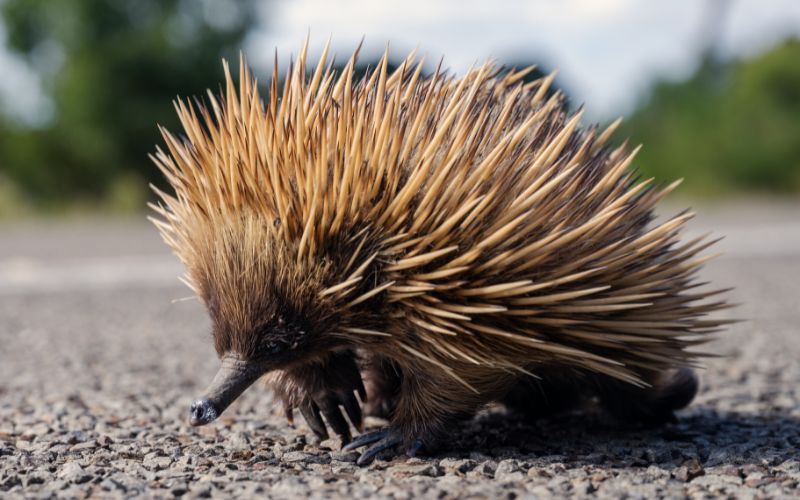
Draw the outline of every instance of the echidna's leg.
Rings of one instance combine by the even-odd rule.
[[[399,367],[392,361],[383,357],[374,356],[365,359],[363,364],[362,373],[367,392],[367,399],[364,405],[364,414],[391,420],[399,398],[401,378]]]
[[[400,365],[400,390],[396,406],[389,427],[357,437],[346,449],[350,450],[363,446],[369,446],[358,460],[359,465],[370,463],[379,452],[402,445],[407,454],[413,456],[422,448],[431,449],[446,432],[448,425],[460,419],[474,415],[475,411],[484,404],[488,402],[483,392],[467,385],[463,378],[456,379],[451,374],[443,373],[431,365],[421,363],[411,365],[407,359],[405,365]]]
[[[575,409],[586,400],[585,389],[580,385],[581,380],[564,376],[560,374],[551,374],[543,373],[539,379],[528,377],[518,380],[511,388],[501,401],[506,406],[532,420],[559,414]]]
[[[598,393],[601,403],[612,415],[621,420],[655,425],[675,420],[673,412],[686,406],[691,402],[698,390],[698,380],[692,369],[686,368],[680,368],[661,372],[652,372],[644,375],[643,379],[649,383],[651,387],[641,388],[621,381],[610,379],[600,380]]]
[[[298,408],[311,429],[320,440],[329,437],[323,416],[333,431],[346,443],[351,439],[350,427],[342,412],[343,408],[353,426],[360,430],[362,425],[361,407],[355,395],[356,391],[363,401],[367,396],[353,352],[337,352],[328,356],[324,361],[306,364],[288,371],[274,373],[267,377],[268,384],[282,400],[288,421],[293,422],[293,409]]]

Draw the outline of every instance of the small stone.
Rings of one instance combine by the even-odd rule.
[[[310,455],[306,453],[299,451],[291,451],[283,454],[281,458],[282,461],[290,463],[307,461],[309,459]]]
[[[527,473],[527,477],[535,479],[548,479],[553,476],[546,470],[535,467],[531,467]]]
[[[83,468],[76,462],[67,462],[58,473],[58,477],[72,483],[79,484],[85,483],[91,479],[91,475],[85,472]]]
[[[571,483],[572,492],[579,495],[586,495],[594,491],[594,487],[591,482],[591,481],[584,477],[572,479]]]
[[[488,461],[478,464],[472,471],[477,473],[493,477],[497,468],[497,464],[492,461]]]
[[[554,498],[554,493],[547,486],[543,485],[538,485],[527,488],[529,493],[530,493],[532,498]]]
[[[85,442],[89,439],[88,435],[82,431],[72,431],[67,434],[65,438],[65,443],[72,445],[79,443]]]
[[[115,442],[107,435],[101,435],[97,440],[97,444],[102,447],[107,447]]]
[[[391,473],[402,477],[417,476],[437,477],[442,475],[442,470],[434,464],[414,465],[408,465],[404,464],[396,466],[390,468]]]
[[[46,480],[44,477],[37,475],[31,475],[29,476],[28,476],[25,482],[27,486],[40,484],[44,484]]]
[[[347,464],[332,464],[331,469],[332,473],[338,475],[350,474],[354,474],[361,469],[353,465]]]
[[[765,478],[764,474],[759,472],[755,472],[748,475],[744,480],[745,485],[752,488],[756,488],[765,484],[768,482]]]
[[[767,472],[767,468],[761,465],[753,464],[746,464],[741,467],[741,473],[742,477],[748,476],[754,473],[759,473],[764,474]]]
[[[453,471],[459,473],[465,473],[475,467],[475,461],[470,459],[463,459],[445,458],[439,461],[439,466],[448,471]]]
[[[518,483],[524,480],[526,476],[520,471],[511,473],[507,473],[498,478],[496,475],[495,479],[503,483]]]
[[[272,461],[275,457],[272,452],[266,451],[267,452],[262,452],[254,455],[248,462],[250,464],[254,464],[258,463]],[[184,459],[190,458],[192,457],[182,457],[182,461]]]
[[[707,491],[718,493],[731,490],[740,484],[736,482],[732,482],[730,476],[712,475],[708,475],[700,476],[691,481],[691,488],[699,487]]]
[[[725,465],[720,469],[719,473],[723,475],[741,477],[741,472],[740,468],[734,465]]]
[[[111,478],[105,478],[100,484],[101,488],[107,491],[113,491],[118,489],[124,492],[126,489],[124,485],[117,481]]]
[[[11,474],[4,478],[0,478],[0,491],[5,491],[22,484],[20,478],[15,474]]]
[[[155,471],[163,470],[169,468],[172,462],[172,457],[160,456],[157,451],[146,454],[141,464],[147,469]]]
[[[192,495],[201,498],[210,498],[212,495],[212,487],[205,485],[206,484],[199,485],[195,483],[191,487],[191,491]]]
[[[500,480],[504,480],[506,476],[520,471],[520,469],[518,461],[513,459],[506,459],[499,462],[495,470],[494,474],[494,478]]]
[[[170,493],[174,496],[178,497],[182,496],[188,492],[188,490],[187,485],[183,484],[183,485],[174,486],[170,491]]]
[[[81,451],[93,449],[97,447],[97,443],[92,440],[84,442],[73,445],[70,449],[72,451]]]
[[[355,463],[360,455],[356,452],[348,452],[336,451],[330,453],[331,460],[340,461],[338,462]]]
[[[22,450],[30,450],[34,449],[32,444],[29,440],[23,439],[19,438],[21,439],[17,439],[14,445],[17,449]]]
[[[691,459],[681,466],[675,469],[673,476],[680,481],[687,482],[697,477],[704,475],[705,473],[704,469],[697,459]]]

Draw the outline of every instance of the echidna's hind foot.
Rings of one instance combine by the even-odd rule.
[[[357,461],[357,465],[366,465],[372,462],[379,453],[385,450],[390,450],[396,448],[404,442],[403,434],[389,427],[382,429],[369,432],[356,437],[353,441],[343,448],[344,451],[351,451],[365,446],[369,446],[361,455]],[[422,441],[417,439],[406,449],[406,453],[409,457],[413,457],[422,447]]]
[[[603,407],[616,418],[628,422],[637,422],[649,425],[657,425],[675,420],[674,411],[685,407],[691,402],[698,390],[698,379],[691,368],[678,368],[653,375],[645,378],[652,386],[644,388],[636,387],[624,382],[609,379],[600,383],[599,397]]]

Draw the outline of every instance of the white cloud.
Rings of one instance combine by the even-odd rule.
[[[672,0],[661,2],[649,0],[389,0],[284,0],[264,4],[264,30],[252,34],[246,46],[249,60],[263,76],[268,74],[276,46],[283,61],[298,50],[309,29],[312,36],[312,57],[318,55],[327,37],[333,34],[333,48],[340,58],[345,58],[366,35],[365,56],[376,56],[389,41],[394,55],[400,56],[417,46],[434,63],[444,56],[447,67],[462,73],[471,65],[491,57],[513,62],[537,61],[547,68],[559,68],[559,78],[575,102],[585,102],[588,115],[599,120],[627,113],[656,78],[684,78],[694,70],[708,30],[707,11],[710,2],[725,0]],[[800,0],[733,0],[719,36],[721,53],[729,57],[753,55],[790,35],[800,36]],[[19,61],[0,50],[0,103],[15,115],[34,124],[47,119],[49,104],[35,75]]]
[[[393,52],[399,55],[418,45],[431,61],[445,56],[445,65],[458,72],[463,72],[472,64],[488,58],[540,60],[545,66],[559,68],[562,80],[578,102],[585,102],[588,113],[595,118],[605,118],[627,112],[656,78],[682,78],[694,71],[706,36],[708,3],[696,0],[648,1],[643,0],[491,1],[440,0],[360,1],[293,0],[276,3],[270,12],[267,30],[251,39],[248,50],[252,63],[262,70],[271,67],[273,49],[278,46],[281,58],[297,51],[308,30],[312,35],[312,52],[317,55],[328,36],[333,35],[333,48],[340,57],[346,57],[362,36],[366,36],[366,50],[371,56],[382,51],[385,43],[390,40]],[[800,3],[796,0],[742,0],[732,3],[721,37],[722,52],[727,55],[749,54],[762,50],[790,34],[800,35]]]
[[[51,101],[44,93],[41,82],[38,77],[23,61],[6,51],[0,49],[0,110],[24,124],[35,127],[46,123],[52,116],[53,110]],[[4,28],[0,22],[0,43],[5,42],[6,34]]]

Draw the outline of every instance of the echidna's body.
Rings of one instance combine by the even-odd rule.
[[[535,412],[538,405],[571,407],[577,393],[598,395],[615,414],[660,419],[691,399],[696,384],[689,371],[673,369],[691,364],[695,355],[686,351],[719,324],[702,317],[723,304],[704,304],[693,280],[706,244],[698,240],[682,244],[677,235],[689,214],[654,224],[652,208],[673,186],[662,189],[637,181],[629,168],[634,152],[603,147],[612,130],[579,129],[580,114],[567,115],[561,94],[546,95],[552,76],[524,85],[521,72],[500,73],[489,63],[457,79],[438,73],[426,78],[410,56],[395,73],[387,74],[387,56],[365,80],[353,82],[354,56],[337,79],[323,60],[307,76],[305,49],[280,90],[274,75],[268,101],[262,102],[252,78],[242,69],[238,93],[228,72],[225,97],[210,97],[210,110],[177,103],[186,138],[164,133],[169,152],[154,156],[177,194],[164,194],[159,229],[187,267],[188,282],[207,306],[213,322],[216,347],[226,367],[218,376],[207,399],[194,409],[197,424],[211,420],[251,382],[268,372],[290,407],[298,405],[320,433],[319,406],[334,429],[347,435],[336,404],[343,404],[354,422],[360,418],[353,392],[363,371],[374,390],[370,397],[390,415],[390,430],[356,444],[383,437],[378,446],[429,439],[453,418],[469,415],[489,401],[504,401]]]

